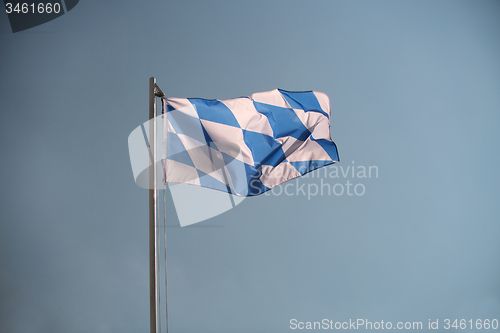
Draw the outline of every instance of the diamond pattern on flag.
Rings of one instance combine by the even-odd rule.
[[[239,196],[249,196],[261,194],[287,181],[305,174],[316,169],[339,161],[337,149],[330,135],[330,109],[328,97],[325,93],[312,91],[304,92],[293,92],[276,89],[271,91],[252,94],[247,97],[225,100],[214,100],[183,98],[163,98],[165,114],[164,121],[164,168],[163,172],[166,182],[184,183],[226,191]]]

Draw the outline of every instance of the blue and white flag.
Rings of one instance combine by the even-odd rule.
[[[224,100],[210,100],[195,98],[163,98],[164,122],[163,176],[166,182],[190,184],[225,191],[240,196],[251,196],[261,194],[285,182],[305,174],[316,169],[339,161],[337,149],[330,135],[330,108],[328,96],[323,93],[314,91],[302,92],[292,92],[276,89],[271,91],[256,93],[246,97]]]

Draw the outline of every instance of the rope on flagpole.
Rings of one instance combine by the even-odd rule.
[[[163,192],[163,200],[164,208],[163,206],[164,218],[164,251],[165,283],[165,303],[166,325],[166,333],[168,333],[169,320],[168,319],[168,303],[167,270],[167,228],[166,219],[167,215],[166,206],[166,172],[163,172],[164,177],[163,181],[164,185]],[[162,119],[163,121],[163,117],[168,117],[168,116],[164,109],[164,105],[162,97],[164,97],[164,94],[158,86],[157,87],[161,96],[159,96],[162,104],[162,112],[161,110]],[[168,141],[168,133],[164,127],[163,132],[163,139],[164,141],[166,136]],[[166,168],[166,161],[164,161],[164,165]],[[164,119],[168,121],[168,118]],[[166,159],[166,155],[165,158]]]
[[[167,235],[166,231],[167,227],[166,222],[166,183],[163,191],[164,207],[164,249],[165,259],[164,257],[165,263],[164,262],[165,270],[165,303],[166,323],[166,333],[168,333],[169,320],[168,319],[168,298],[167,277]]]
[[[155,84],[155,92],[154,90],[155,96],[160,97],[160,98],[165,96],[165,95],[156,83]]]
[[[155,204],[155,230],[155,263],[156,281],[160,281],[161,274],[159,269],[160,265],[160,259],[159,255],[160,250],[159,237],[159,230],[158,225],[159,217],[158,190],[157,186],[158,182],[157,158],[158,152],[158,148],[157,141],[158,143],[157,132],[157,101],[156,97],[157,91],[157,85],[155,81],[154,90],[155,97],[154,100],[154,112],[155,116],[153,121],[154,123],[154,134],[153,139],[155,143],[154,148],[154,174]],[[157,299],[156,318],[158,325],[157,329],[159,333],[161,333],[161,284],[157,283],[156,287]]]

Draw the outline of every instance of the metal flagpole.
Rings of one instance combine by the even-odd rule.
[[[150,186],[149,193],[149,254],[150,288],[150,333],[157,333],[157,258],[156,247],[157,249],[156,228],[156,208],[156,160],[154,157],[149,171],[149,182]],[[156,115],[155,100],[155,93],[156,79],[152,76],[149,81],[149,142],[150,150],[156,158],[155,136],[156,128],[154,119]]]
[[[157,152],[156,141],[157,137],[156,124],[156,97],[164,97],[163,93],[156,83],[156,79],[152,76],[149,80],[149,145],[150,151],[153,157],[152,161],[152,165],[149,170],[149,248],[150,294],[150,333],[158,333],[158,280],[158,254],[157,223],[158,216],[157,187]],[[166,255],[166,247],[165,249],[165,257]],[[168,329],[168,321],[167,323],[167,331]],[[165,270],[166,273],[166,265]]]

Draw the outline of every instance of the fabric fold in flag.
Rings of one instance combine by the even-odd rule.
[[[261,194],[285,182],[305,174],[316,169],[339,161],[337,148],[330,136],[330,104],[327,94],[315,91],[293,92],[276,89],[271,91],[256,93],[246,97],[224,100],[211,100],[196,98],[163,98],[164,117],[163,175],[166,182],[188,184],[220,190],[239,196],[251,196]]]

